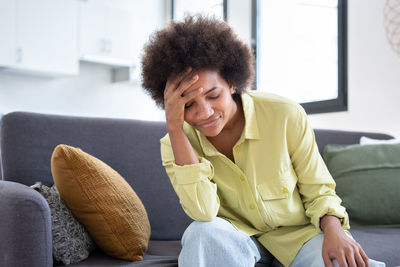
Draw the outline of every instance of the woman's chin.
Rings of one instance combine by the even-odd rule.
[[[208,137],[216,137],[221,132],[218,127],[213,127],[205,128],[199,127],[201,128],[195,128],[200,132],[205,136]]]

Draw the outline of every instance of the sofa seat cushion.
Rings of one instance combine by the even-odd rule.
[[[116,258],[133,261],[142,260],[147,247],[150,236],[150,225],[146,211],[141,201],[129,184],[112,168],[100,160],[86,153],[80,149],[65,145],[58,145],[53,152],[51,163],[53,178],[61,197],[78,220],[83,224],[97,244],[105,253]]]
[[[400,228],[351,228],[350,231],[354,238],[362,247],[368,256],[369,258],[380,261],[385,262],[387,267],[400,266],[400,255],[399,251],[400,237]]]
[[[111,257],[105,254],[99,250],[97,250],[90,255],[88,259],[78,263],[70,265],[68,266],[75,267],[85,267],[94,266],[99,267],[114,266],[118,267],[119,266],[130,267],[128,266],[153,267],[178,267],[178,257],[181,250],[181,241],[166,241],[150,240],[149,243],[147,252],[144,256],[142,261],[130,262],[123,260],[119,260]],[[56,265],[54,266],[62,266],[62,264]]]

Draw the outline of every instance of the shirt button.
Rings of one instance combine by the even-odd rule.
[[[251,210],[254,210],[255,209],[255,205],[253,204],[252,204],[249,206]]]
[[[245,178],[242,174],[240,177],[241,182],[242,181],[246,180],[245,179]]]
[[[287,188],[285,186],[282,191],[284,193],[288,193],[289,192]]]

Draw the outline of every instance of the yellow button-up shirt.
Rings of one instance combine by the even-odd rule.
[[[341,200],[335,193],[335,183],[321,157],[315,142],[314,133],[301,106],[285,98],[266,93],[248,92],[241,95],[245,119],[245,126],[240,138],[233,148],[234,162],[216,150],[206,137],[194,128],[185,123],[184,130],[199,159],[199,164],[180,166],[175,164],[173,153],[168,134],[160,140],[162,161],[176,193],[184,210],[192,219],[200,221],[209,221],[217,216],[228,220],[238,229],[250,235],[255,235],[261,244],[265,247],[285,266],[289,266],[304,243],[320,233],[320,218],[326,214],[334,215],[342,219],[343,229],[349,229],[348,216],[344,207],[340,206]]]

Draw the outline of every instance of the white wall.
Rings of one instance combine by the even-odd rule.
[[[100,65],[82,63],[80,66],[80,75],[76,77],[48,79],[35,77],[0,73],[0,109],[1,113],[7,113],[13,111],[28,111],[44,113],[102,117],[109,117],[132,118],[147,120],[163,120],[164,116],[163,112],[155,107],[152,100],[147,96],[139,85],[126,83],[111,83],[111,70]]]
[[[385,132],[400,138],[399,108],[400,90],[400,56],[395,54],[391,49],[386,39],[383,23],[383,13],[384,1],[380,0],[348,0],[348,94],[349,110],[345,112],[340,112],[317,115],[311,115],[310,120],[314,128],[322,128]],[[156,108],[152,100],[145,94],[138,84],[111,84],[111,71],[104,67],[88,64],[81,64],[80,75],[76,77],[49,79],[8,74],[0,72],[0,113],[5,113],[17,110],[22,110],[47,113],[91,116],[114,117],[159,120],[164,120],[164,113]],[[228,21],[244,41],[250,42],[251,33],[251,0],[229,0]],[[157,16],[156,26],[161,27],[167,21],[169,12],[166,8],[168,1],[160,0],[147,0],[145,5],[150,5],[152,12],[152,17]],[[146,21],[149,15],[138,10],[138,26],[141,30],[139,41],[146,38],[150,30],[146,28]]]
[[[331,128],[352,130],[386,132],[400,139],[400,136],[400,56],[394,53],[389,44],[385,35],[383,11],[385,1],[379,0],[371,0],[367,1],[359,0],[348,0],[348,7],[348,111],[325,114],[311,115],[310,119],[314,128]]]

